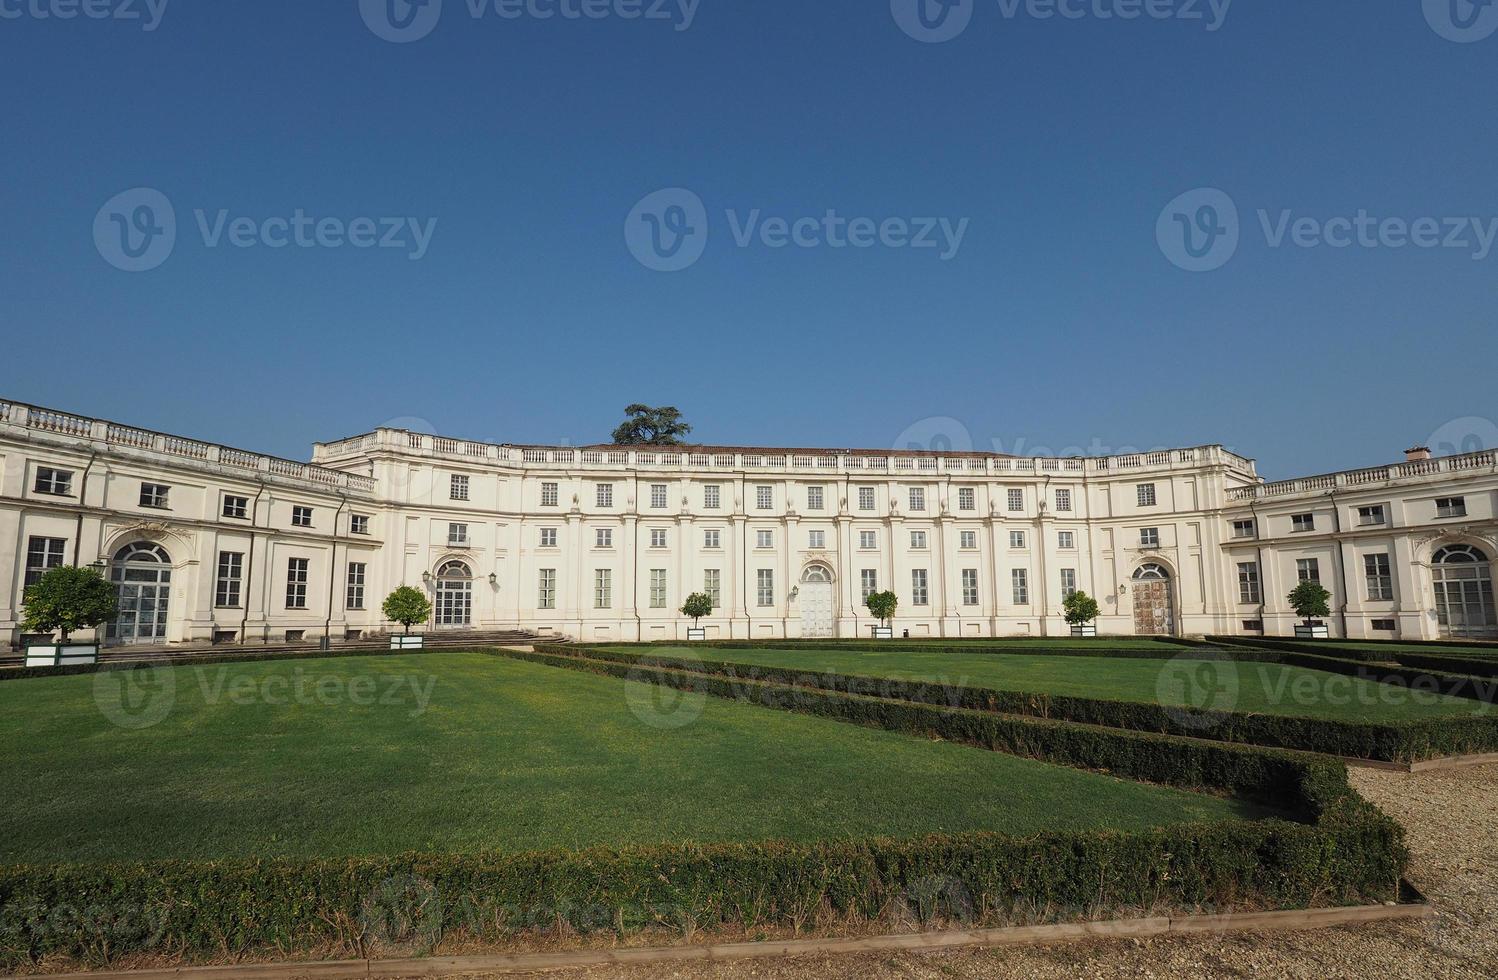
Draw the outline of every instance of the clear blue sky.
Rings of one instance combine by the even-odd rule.
[[[582,443],[604,439],[628,402],[679,405],[703,442],[884,447],[934,433],[1005,451],[1113,449],[1224,442],[1276,477],[1386,461],[1456,418],[1494,418],[1498,252],[1476,261],[1473,249],[1271,247],[1256,212],[1316,218],[1498,218],[1498,36],[1457,44],[1431,28],[1419,0],[1239,0],[1214,32],[1200,21],[1034,18],[1008,0],[975,0],[967,30],[945,43],[918,43],[901,30],[887,0],[701,0],[686,30],[677,0],[663,5],[675,20],[594,19],[471,17],[468,0],[448,0],[428,37],[399,45],[376,36],[355,0],[170,1],[154,31],[132,21],[39,18],[55,0],[0,0],[0,81],[4,87],[0,324],[6,396],[305,459],[309,444],[413,417],[444,433],[498,441]],[[194,215],[288,219],[299,209],[312,218],[412,217],[437,224],[419,261],[406,249],[209,246]],[[731,223],[762,216],[967,219],[959,250],[737,246]],[[1239,251],[1216,272],[1187,273],[1165,258],[1155,230],[1167,201],[1201,186],[1223,189],[1242,213]],[[684,272],[647,270],[625,245],[626,216],[648,193],[689,188],[707,209],[706,252]],[[178,238],[168,259],[150,272],[120,272],[95,244],[95,217],[116,193],[154,188],[174,205]]]

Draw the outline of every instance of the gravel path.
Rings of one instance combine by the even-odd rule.
[[[1498,764],[1481,767],[1407,775],[1361,770],[1351,772],[1355,787],[1405,826],[1413,854],[1411,879],[1435,903],[1440,915],[1433,923],[1405,923],[1300,933],[1254,934],[1158,940],[1097,942],[1036,948],[749,961],[718,964],[685,964],[545,974],[561,980],[594,980],[605,976],[631,980],[915,980],[1124,978],[1279,978],[1383,980],[1396,978],[1498,978],[1498,822]]]

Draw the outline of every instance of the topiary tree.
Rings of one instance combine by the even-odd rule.
[[[382,609],[387,619],[401,624],[405,632],[409,634],[412,624],[419,622],[426,622],[432,612],[431,603],[423,593],[415,588],[403,585],[395,590],[385,599]]]
[[[60,630],[62,643],[66,644],[73,631],[98,627],[116,617],[118,613],[118,600],[115,588],[95,569],[69,566],[51,568],[35,583],[25,589],[23,598],[24,614],[21,628],[27,632],[50,633]]]
[[[714,609],[713,603],[710,597],[703,593],[695,593],[688,596],[680,610],[682,614],[693,619],[694,629],[698,624],[700,618],[711,615]]]
[[[865,600],[865,605],[873,615],[879,619],[881,625],[888,625],[888,621],[895,613],[899,602],[896,594],[890,590],[883,592],[873,592]]]
[[[1314,618],[1329,616],[1331,612],[1330,605],[1331,593],[1315,580],[1302,581],[1287,597],[1295,612],[1306,619],[1306,625],[1311,625]]]
[[[1085,592],[1079,590],[1072,593],[1064,599],[1063,606],[1065,621],[1072,626],[1083,626],[1095,620],[1100,613],[1100,608],[1098,602]]]

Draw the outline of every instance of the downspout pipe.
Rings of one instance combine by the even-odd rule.
[[[1268,576],[1264,558],[1263,538],[1261,518],[1257,510],[1257,498],[1250,498],[1250,511],[1253,518],[1256,547],[1256,559],[1260,582],[1259,621],[1263,632],[1267,634],[1267,618]]]
[[[1342,639],[1348,638],[1347,622],[1347,609],[1352,587],[1351,581],[1348,576],[1342,544],[1342,529],[1341,514],[1335,491],[1328,491],[1327,495],[1333,505],[1334,533],[1334,542],[1343,593],[1338,608],[1338,615]]]
[[[81,540],[86,503],[87,483],[90,472],[97,458],[97,452],[91,451],[86,465],[81,477],[79,487],[79,509],[76,521],[75,534],[73,545],[73,566],[78,567],[81,559]]]
[[[256,531],[259,505],[266,488],[262,480],[251,507],[250,518],[250,540],[249,551],[246,560],[244,592],[241,597],[243,612],[239,634],[240,643],[248,643],[247,626],[250,609],[250,598],[253,593],[254,554],[257,537]]]
[[[327,611],[322,648],[328,650],[331,646],[331,625],[336,587],[338,565],[337,560],[337,545],[339,539],[342,515],[348,506],[348,496],[342,496],[338,510],[335,513],[332,537],[330,544],[330,561],[329,586],[327,600]]]

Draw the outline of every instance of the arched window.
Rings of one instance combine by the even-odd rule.
[[[1487,563],[1490,559],[1482,552],[1473,546],[1463,544],[1445,547],[1435,553],[1432,559],[1432,564],[1474,564]]]
[[[106,641],[113,643],[132,644],[165,642],[172,570],[170,555],[159,545],[146,541],[138,541],[125,545],[116,552],[110,567],[110,581],[115,584],[119,606],[117,618],[106,626]]]
[[[1488,635],[1498,630],[1498,615],[1495,610],[1491,565],[1488,556],[1478,548],[1465,544],[1454,544],[1440,549],[1431,558],[1431,570],[1438,622],[1444,636]]]
[[[810,565],[806,569],[802,579],[803,583],[831,583],[831,578],[827,569],[823,566],[819,565]]]
[[[1156,563],[1148,563],[1140,567],[1133,575],[1133,579],[1137,581],[1168,581],[1170,577],[1169,570]]]
[[[472,575],[469,566],[463,562],[455,560],[444,563],[438,570],[436,578],[436,622],[437,626],[460,627],[471,625],[472,597]]]

